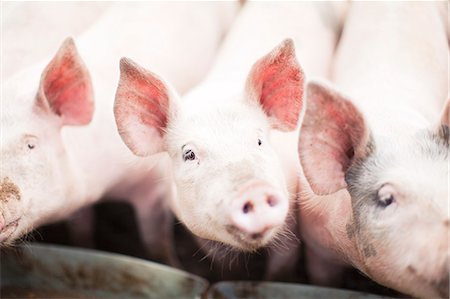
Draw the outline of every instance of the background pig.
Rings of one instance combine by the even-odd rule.
[[[1,73],[3,78],[8,78],[16,72],[29,66],[45,59],[59,47],[62,41],[68,36],[77,37],[88,29],[100,18],[102,14],[108,11],[111,6],[112,2],[55,2],[50,4],[41,2],[21,2],[11,1],[2,3],[2,42],[1,47],[3,56],[8,58],[2,61]]]
[[[444,27],[438,11],[443,3],[396,3],[392,2],[372,3],[354,2],[349,10],[334,68],[333,81],[349,96],[344,96],[325,84],[310,83],[307,89],[307,109],[301,131],[299,151],[303,173],[300,179],[301,186],[300,213],[301,231],[307,245],[307,254],[310,278],[316,283],[334,285],[342,276],[342,269],[336,265],[353,265],[379,283],[414,296],[430,298],[449,296],[449,218],[448,214],[449,102],[443,105],[448,93],[447,63],[448,45]]]
[[[166,195],[167,189],[162,180],[166,175],[155,167],[156,159],[137,160],[123,144],[115,128],[112,109],[115,86],[119,74],[117,65],[120,57],[126,53],[141,58],[145,64],[159,69],[172,80],[180,92],[184,92],[206,72],[222,37],[239,4],[231,3],[152,3],[116,4],[96,22],[94,26],[79,39],[79,54],[71,38],[67,39],[52,59],[18,72],[3,84],[2,121],[0,228],[0,238],[2,245],[9,244],[36,226],[63,218],[80,208],[96,201],[103,196],[127,198],[135,205],[142,235],[147,246],[156,250],[152,245],[156,239],[164,249],[163,254],[170,255],[170,250],[164,229],[167,219],[160,198]],[[159,225],[152,225],[152,221],[156,221]],[[96,100],[94,113],[94,92]]]
[[[115,113],[118,130],[127,146],[137,155],[145,156],[160,152],[167,152],[172,162],[175,193],[172,206],[178,217],[194,234],[202,238],[219,242],[244,251],[253,251],[269,244],[284,243],[295,256],[297,244],[285,238],[288,231],[286,217],[297,191],[296,172],[299,166],[296,150],[297,134],[297,124],[302,114],[304,74],[296,58],[300,59],[308,74],[326,76],[336,41],[341,7],[328,5],[322,10],[324,4],[300,3],[250,3],[245,5],[225,41],[215,65],[206,80],[194,90],[181,99],[162,78],[127,59],[121,60],[121,76],[116,96]],[[295,259],[283,252],[284,261],[278,260],[272,264],[272,272],[283,272],[282,266],[295,266]],[[293,38],[298,49],[290,39],[278,44],[285,37]]]

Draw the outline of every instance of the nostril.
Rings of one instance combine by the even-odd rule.
[[[267,204],[271,207],[273,207],[277,205],[278,203],[278,201],[276,197],[271,195],[269,195],[266,200]]]
[[[448,219],[447,218],[444,222],[444,226],[449,227],[450,225],[450,220]]]
[[[244,205],[242,209],[243,213],[246,214],[252,211],[253,211],[254,207],[252,202],[251,201],[247,201]]]

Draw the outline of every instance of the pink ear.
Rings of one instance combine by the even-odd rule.
[[[317,83],[312,82],[307,85],[307,108],[302,125],[299,142],[299,154],[304,173],[313,191],[318,195],[330,194],[346,187],[345,174],[353,159],[367,155],[368,145],[370,135],[362,115],[353,104],[329,88]]]
[[[274,128],[285,131],[291,131],[295,129],[297,125],[302,107],[303,99],[303,92],[304,74],[296,59],[294,45],[292,39],[286,39],[282,44],[263,57],[255,63],[250,72],[246,85],[246,89],[249,93],[252,100],[258,101],[273,123]]]
[[[37,97],[37,103],[39,107],[51,112],[61,117],[63,125],[84,125],[89,123],[92,119],[94,107],[93,98],[93,91],[90,76],[81,58],[78,53],[73,40],[68,37],[64,42],[54,57],[47,66],[42,74]]]
[[[127,58],[122,58],[120,62],[120,70],[121,74],[119,83],[116,94],[114,110],[115,118],[119,133],[127,146],[138,156],[147,156],[159,152],[163,150],[163,139],[168,121],[170,91],[158,76],[146,70]]]

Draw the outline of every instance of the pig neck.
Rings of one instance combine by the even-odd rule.
[[[144,174],[150,172],[156,162],[154,157],[144,158],[135,157],[125,145],[118,134],[113,112],[116,85],[119,79],[119,73],[117,65],[118,58],[116,59],[105,57],[102,61],[98,61],[98,55],[93,55],[86,43],[80,42],[79,49],[81,55],[84,59],[90,72],[94,90],[95,111],[92,121],[88,126],[72,127],[64,127],[62,133],[67,152],[72,161],[73,171],[78,174],[80,183],[84,186],[86,191],[82,198],[78,198],[80,205],[89,204],[104,196],[113,195],[117,197],[127,197],[132,196],[133,187],[144,179]]]
[[[363,265],[362,259],[354,244],[354,240],[349,234],[348,229],[352,222],[352,212],[350,195],[346,189],[341,189],[334,193],[327,195],[317,195],[313,192],[308,183],[302,169],[300,169],[298,177],[299,179],[299,189],[300,199],[299,203],[300,209],[300,215],[299,219],[301,235],[305,240],[309,249],[319,254],[321,257],[329,262],[341,265],[350,264],[361,269]]]
[[[87,127],[64,127],[62,133],[65,146],[72,163],[72,168],[74,172],[78,174],[79,180],[78,180],[87,192],[79,198],[80,204],[89,204],[110,193],[116,193],[117,196],[122,196],[112,190],[113,185],[119,190],[125,187],[131,182],[136,181],[143,171],[151,171],[151,166],[148,162],[149,159],[140,159],[134,156],[128,148],[124,145],[117,132],[113,114],[113,109],[112,104],[114,97],[113,91],[109,98],[112,103],[103,103],[98,96],[96,103],[96,108],[93,120]]]

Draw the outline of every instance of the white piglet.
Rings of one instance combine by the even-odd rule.
[[[427,298],[448,298],[449,294],[449,189],[449,102],[444,103],[448,95],[448,47],[444,24],[440,18],[438,3],[355,2],[349,11],[336,59],[333,77],[335,83],[348,97],[338,93],[325,84],[310,83],[307,89],[307,109],[301,131],[299,151],[303,172],[301,179],[300,218],[302,235],[305,241],[310,278],[316,283],[330,285],[342,278],[342,265],[352,265],[379,283],[410,295]]]
[[[326,76],[336,41],[338,18],[333,26],[325,22],[326,16],[322,15],[320,5],[309,3],[250,3],[245,5],[225,41],[215,66],[205,81],[183,98],[179,97],[162,78],[127,59],[121,60],[121,77],[116,96],[115,113],[118,129],[124,141],[136,155],[145,156],[166,151],[171,159],[176,197],[173,197],[172,207],[180,220],[197,236],[222,243],[243,251],[252,251],[278,241],[283,242],[284,234],[288,229],[286,220],[297,191],[296,172],[299,166],[296,150],[298,124],[302,114],[304,73],[297,61],[298,56],[310,74]],[[295,261],[287,259],[282,265],[295,265]],[[290,37],[275,48],[285,37]],[[296,245],[290,252],[297,252]]]
[[[165,223],[165,208],[159,199],[169,196],[169,190],[162,180],[166,175],[156,167],[157,158],[137,159],[123,144],[114,126],[113,103],[116,83],[118,79],[117,62],[126,52],[138,56],[148,65],[153,65],[173,80],[180,91],[184,92],[204,75],[229,24],[239,5],[235,3],[223,3],[150,3],[116,4],[87,32],[79,40],[79,54],[72,39],[67,39],[47,66],[43,63],[20,71],[3,83],[1,124],[2,132],[0,198],[0,240],[2,245],[9,244],[38,225],[60,220],[80,208],[96,202],[103,196],[129,199],[137,207],[136,211],[143,240],[150,250],[160,246],[168,248],[153,254],[171,254],[166,235],[169,223]]]

